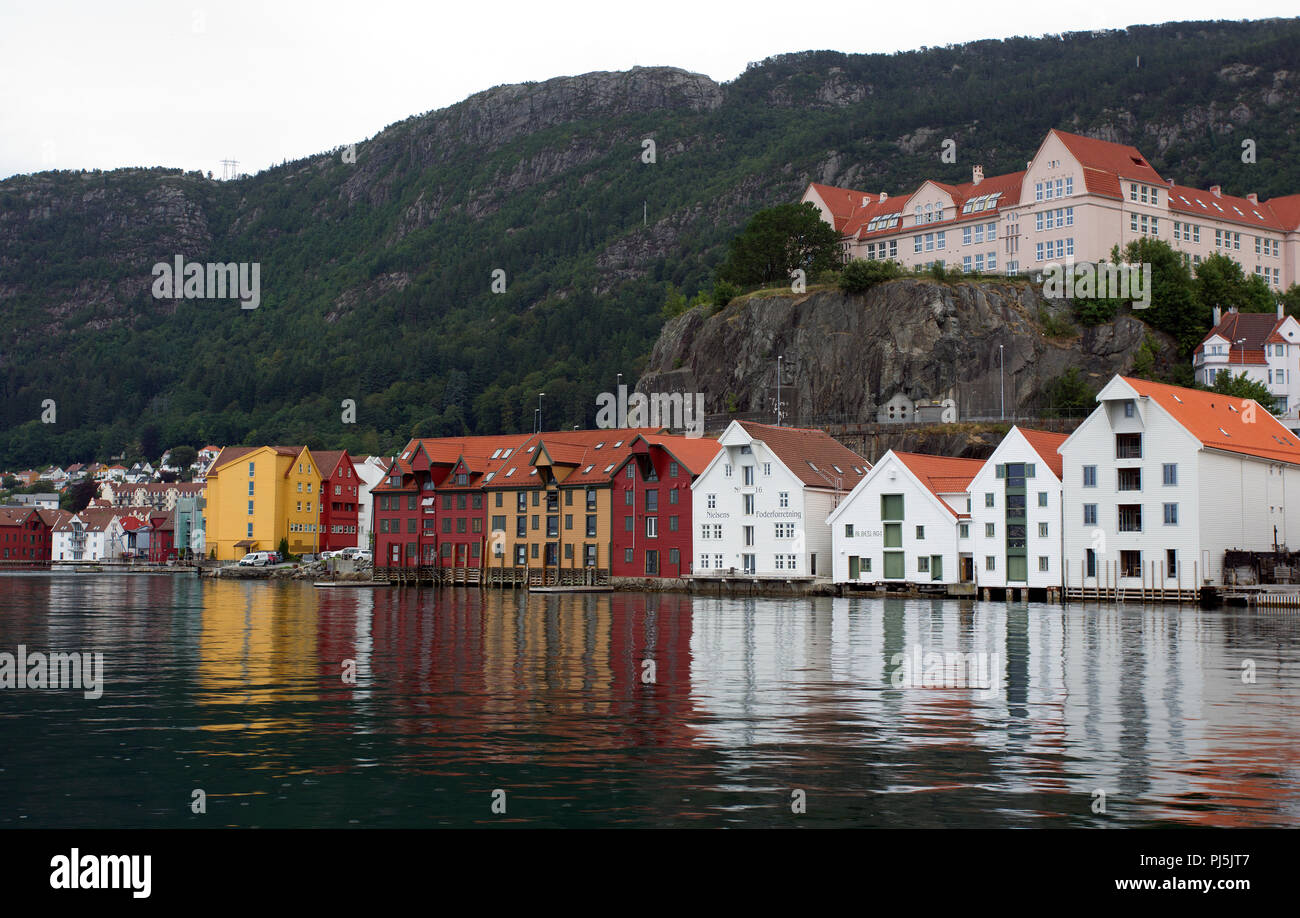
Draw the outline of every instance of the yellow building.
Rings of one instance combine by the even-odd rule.
[[[276,551],[282,539],[287,539],[290,552],[296,554],[315,553],[319,547],[321,476],[309,450],[299,446],[265,446],[261,447],[226,447],[220,453],[207,474],[206,545],[210,557],[214,552],[217,560],[239,560],[247,551]]]
[[[657,429],[611,429],[607,430],[545,433],[531,437],[517,450],[486,486],[490,533],[504,531],[502,555],[491,549],[488,561],[493,567],[545,569],[549,579],[559,571],[590,569],[609,574],[613,549],[611,528],[612,472],[623,464],[637,435],[658,433]]]

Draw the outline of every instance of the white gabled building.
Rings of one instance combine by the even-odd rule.
[[[827,518],[841,498],[851,491],[871,467],[865,460],[821,431],[733,421],[717,440],[722,448],[692,484],[694,577],[830,578],[832,542]]]
[[[1098,407],[1062,445],[1064,496],[1064,557],[1066,586],[1137,591],[1143,588],[1194,589],[1202,583],[1221,583],[1225,550],[1273,551],[1295,537],[1300,545],[1300,499],[1290,501],[1288,495],[1300,495],[1300,439],[1254,401],[1116,375],[1097,395]]]
[[[1219,374],[1242,375],[1265,386],[1276,401],[1273,408],[1279,416],[1290,420],[1293,427],[1300,416],[1300,322],[1285,314],[1280,301],[1275,313],[1240,313],[1233,310],[1221,316],[1217,307],[1214,311],[1215,326],[1192,354],[1196,382],[1212,387]]]
[[[125,535],[121,520],[122,512],[112,508],[88,508],[66,518],[55,527],[52,533],[51,557],[54,562],[106,561],[120,558],[124,549]]]
[[[971,510],[970,532],[976,584],[981,588],[1004,589],[1008,587],[1053,590],[1062,586],[1062,458],[1057,449],[1068,439],[1066,434],[1012,427],[970,483]]]
[[[981,460],[943,457],[889,450],[827,519],[832,531],[834,567],[833,578],[836,583],[871,583],[954,584],[973,580],[968,531],[968,485],[982,466]]]

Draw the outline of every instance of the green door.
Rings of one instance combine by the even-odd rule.
[[[860,570],[859,557],[857,556],[849,556],[849,578],[853,580],[858,579]]]
[[[943,557],[940,555],[931,555],[930,562],[931,577],[932,581],[939,581],[943,579]]]
[[[1007,557],[1008,573],[1008,582],[1027,582],[1027,558],[1022,555],[1010,555]]]

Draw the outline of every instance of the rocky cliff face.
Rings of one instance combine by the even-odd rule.
[[[1001,417],[1003,379],[1007,416],[1034,414],[1042,408],[1044,388],[1074,366],[1096,387],[1115,373],[1128,373],[1148,337],[1156,351],[1156,372],[1170,370],[1176,357],[1174,342],[1128,314],[1113,322],[1052,339],[1043,330],[1044,320],[1065,321],[1060,305],[1045,300],[1036,286],[981,281],[946,284],[909,278],[880,284],[864,295],[848,295],[832,288],[800,295],[756,295],[744,298],[710,316],[700,307],[669,322],[655,345],[638,390],[704,392],[707,413],[771,412],[776,391],[778,355],[783,358],[782,400],[791,423],[874,423],[885,405],[898,395],[913,403],[952,399],[958,420]],[[999,354],[1006,364],[1000,377]]]

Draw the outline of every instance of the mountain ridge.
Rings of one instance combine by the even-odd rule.
[[[1177,180],[1269,194],[1300,192],[1300,78],[1292,52],[1300,43],[1300,19],[1249,23],[1179,23],[1040,39],[1010,39],[885,55],[801,52],[769,58],[724,84],[675,67],[646,67],[492,87],[454,105],[401,120],[355,145],[356,163],[346,163],[340,147],[228,183],[165,169],[41,173],[0,180],[0,465],[92,458],[152,444],[294,441],[379,453],[412,435],[528,429],[541,390],[548,427],[592,423],[596,394],[640,372],[661,329],[666,284],[693,293],[705,287],[729,237],[757,208],[796,198],[808,180],[901,193],[926,177],[955,181],[979,161],[989,174],[1020,168],[1050,126],[1135,144]],[[263,305],[242,315],[236,303],[151,299],[149,266],[179,254],[192,261],[256,261],[262,265]],[[1240,140],[1249,135],[1260,145],[1260,166],[1240,163]],[[957,143],[956,165],[937,158],[945,137]],[[357,424],[340,422],[342,400],[357,401]],[[46,398],[59,406],[55,425],[39,422]],[[495,270],[506,272],[505,293],[490,290]],[[655,140],[655,163],[642,162],[645,139]]]

